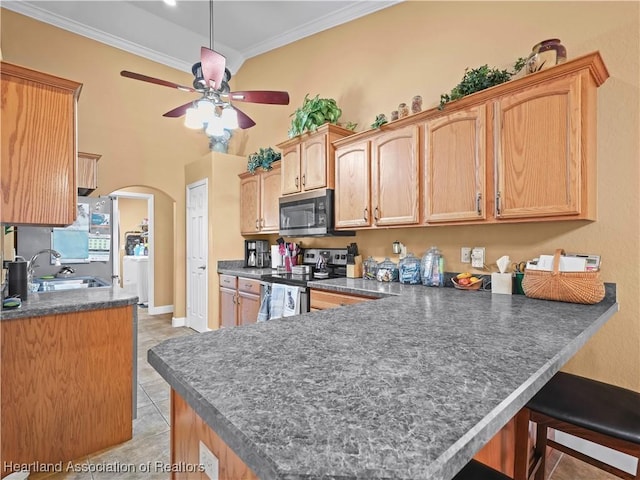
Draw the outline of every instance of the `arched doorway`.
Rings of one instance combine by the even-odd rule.
[[[133,252],[127,251],[126,236],[138,231],[144,239],[148,254],[148,294],[146,299],[150,314],[172,313],[174,309],[174,246],[175,200],[164,192],[156,188],[144,186],[126,186],[109,194],[117,199],[114,203],[114,220],[117,231],[117,245],[114,249],[118,260],[114,262],[114,268],[119,270],[113,274],[119,275],[122,285],[124,257]]]

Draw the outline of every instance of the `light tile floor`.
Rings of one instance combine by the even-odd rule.
[[[151,316],[145,308],[138,308],[138,370],[137,417],[134,421],[132,439],[122,444],[96,453],[72,463],[74,469],[62,473],[30,475],[29,480],[112,480],[168,480],[171,474],[161,470],[170,464],[170,413],[169,386],[155,370],[147,363],[147,350],[168,338],[197,333],[186,327],[171,327],[171,314]],[[550,474],[549,480],[613,480],[617,478],[580,461],[554,451],[547,465],[547,470]],[[111,467],[112,471],[97,471]]]

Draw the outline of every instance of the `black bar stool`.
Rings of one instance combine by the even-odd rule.
[[[545,480],[545,455],[547,446],[551,447],[610,473],[624,479],[640,479],[640,393],[560,371],[540,390],[526,406],[530,411],[530,420],[536,424],[536,434],[535,457],[538,464],[535,473],[535,480]],[[630,455],[638,459],[635,475],[626,472],[560,444],[547,438],[548,427]]]
[[[512,480],[511,478],[475,460],[471,460],[452,480]]]

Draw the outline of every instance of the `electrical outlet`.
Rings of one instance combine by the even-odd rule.
[[[203,466],[205,475],[211,480],[219,480],[219,464],[218,459],[207,447],[201,440],[199,443],[199,461],[201,466]]]
[[[462,247],[461,250],[461,263],[471,263],[471,248],[469,247]]]
[[[471,252],[471,263],[473,268],[483,268],[485,264],[485,247],[474,247]]]

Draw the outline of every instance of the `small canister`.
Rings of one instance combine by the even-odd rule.
[[[26,301],[28,294],[28,286],[27,261],[14,261],[12,262],[8,262],[8,296],[16,296]]]
[[[376,279],[381,282],[392,282],[398,280],[398,269],[396,264],[387,257],[384,261],[380,262],[377,267]]]
[[[370,280],[376,280],[376,275],[378,266],[378,262],[370,255],[367,260],[363,263],[363,279]]]

